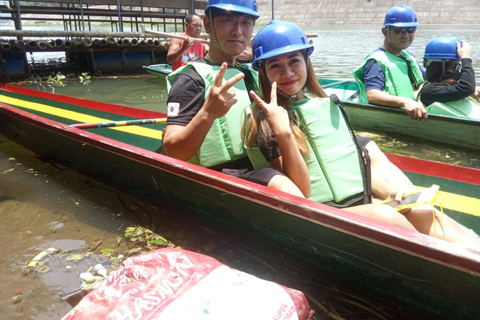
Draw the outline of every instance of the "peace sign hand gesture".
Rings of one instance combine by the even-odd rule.
[[[227,67],[227,63],[224,62],[221,66],[219,71],[215,77],[214,82],[210,90],[204,105],[205,110],[209,116],[211,116],[215,119],[225,115],[230,109],[237,101],[235,97],[236,94],[233,86],[246,76],[242,73],[235,76],[224,83],[224,77]]]
[[[269,125],[273,132],[277,138],[282,135],[291,134],[290,124],[287,110],[277,104],[277,85],[275,81],[271,87],[271,97],[269,105],[261,99],[254,91],[249,91],[251,96],[257,104],[264,112],[266,116]]]

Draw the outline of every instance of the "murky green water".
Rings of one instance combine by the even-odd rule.
[[[0,256],[0,319],[57,319],[63,316],[71,307],[59,299],[59,294],[79,287],[78,275],[59,268],[50,272],[24,275],[25,264],[41,251],[52,246],[84,254],[97,243],[102,242],[94,251],[98,255],[101,248],[114,248],[118,254],[131,248],[122,242],[117,248],[117,237],[123,234],[126,227],[137,224],[150,225],[176,243],[196,251],[207,253],[233,266],[265,278],[285,283],[298,288],[307,288],[305,279],[284,271],[279,273],[278,266],[273,266],[266,260],[211,234],[206,230],[183,221],[178,221],[162,208],[153,207],[127,195],[118,192],[75,172],[37,158],[30,152],[0,137],[0,215],[2,222],[0,229],[0,240],[3,246]],[[363,57],[382,43],[381,27],[365,26],[306,28],[306,32],[317,32],[319,37],[313,39],[315,47],[312,59],[317,75],[322,78],[351,79],[351,73],[362,61]],[[81,84],[78,80],[68,81],[65,87],[55,86],[42,83],[21,83],[25,87],[66,95],[151,110],[166,112],[166,81],[146,74],[138,77],[114,77],[95,79],[87,86]],[[358,134],[371,136],[384,151],[472,167],[480,168],[480,153],[440,145],[400,136],[366,131],[356,127]],[[410,50],[420,59],[423,55],[423,49],[429,40],[437,36],[454,36],[472,43],[475,70],[480,74],[480,41],[477,36],[480,31],[480,26],[421,26],[417,32],[415,41]],[[327,299],[327,304],[334,303],[336,299],[328,300],[333,291],[338,294],[332,284],[317,282],[322,295],[319,300]],[[370,313],[358,309],[350,312],[350,316],[344,314],[346,319],[366,319]]]

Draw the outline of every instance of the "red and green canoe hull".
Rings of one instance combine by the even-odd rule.
[[[94,114],[96,118],[113,120],[161,118],[163,114],[44,93],[3,85],[0,94],[0,134],[36,152],[68,165],[76,170],[158,206],[174,206],[179,213],[202,221],[208,225],[224,231],[226,236],[242,235],[257,243],[282,253],[300,266],[327,275],[333,281],[351,286],[364,292],[366,298],[402,308],[406,318],[472,318],[480,314],[480,257],[450,243],[375,221],[317,203],[285,194],[214,171],[161,155],[154,152],[161,144],[161,131],[163,124],[150,125],[151,131],[120,131],[116,128],[93,129],[89,131],[68,127],[72,123],[78,123],[78,116]],[[480,171],[398,156],[390,155],[391,159],[419,186],[441,185],[445,211],[480,234],[480,219],[471,207],[478,204]],[[450,198],[457,196],[469,204],[464,207],[450,204]],[[62,109],[66,113],[52,114],[49,106]],[[94,122],[88,117],[85,122]]]

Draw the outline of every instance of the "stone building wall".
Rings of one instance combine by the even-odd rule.
[[[387,11],[397,4],[405,4],[412,7],[416,11],[418,22],[422,24],[438,24],[443,25],[447,24],[462,25],[480,24],[480,0],[405,0],[401,1],[383,0],[274,0],[275,19],[294,22],[302,26],[333,25],[346,25],[383,24],[383,20]],[[258,5],[261,16],[259,23],[266,23],[272,19],[272,0],[257,0]]]

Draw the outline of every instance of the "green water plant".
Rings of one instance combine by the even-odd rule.
[[[83,72],[79,78],[81,84],[82,83],[84,85],[89,85],[91,82],[91,77],[88,72]]]
[[[59,73],[54,76],[50,75],[49,76],[47,80],[48,83],[58,86],[60,86],[64,87],[65,85],[66,84],[62,81],[67,77],[60,73]]]

